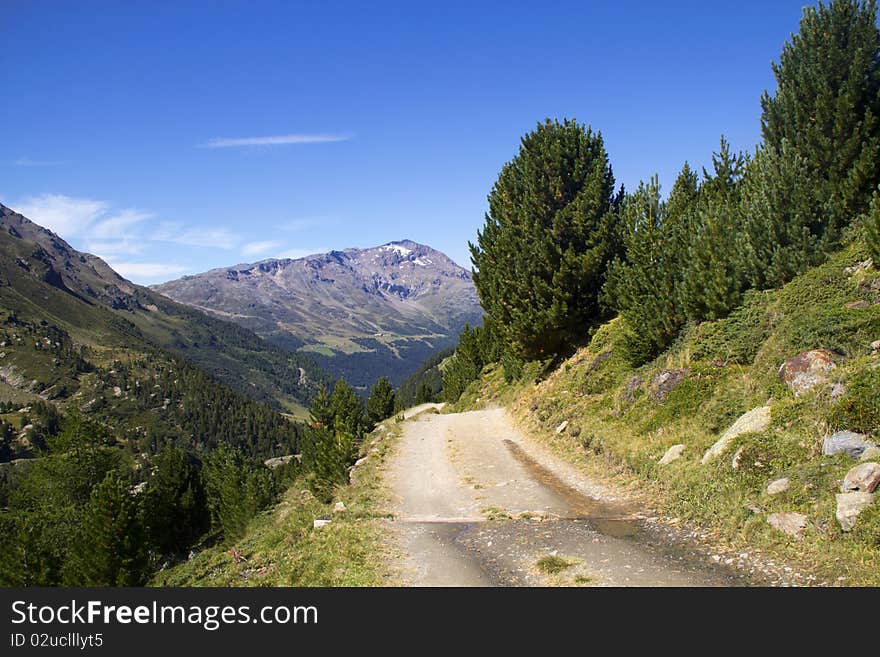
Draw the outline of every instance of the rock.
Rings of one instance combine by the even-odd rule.
[[[880,464],[873,462],[864,462],[850,469],[843,481],[840,488],[841,492],[856,491],[870,493],[874,492],[880,482]]]
[[[658,462],[659,465],[665,465],[677,460],[680,458],[686,446],[682,444],[676,444],[669,448]]]
[[[375,429],[376,432],[385,432],[387,429],[386,425],[380,424]]]
[[[363,464],[367,462],[368,458],[368,456],[364,456],[364,457],[358,459],[354,464],[353,468],[358,468],[362,466]]]
[[[652,398],[658,402],[664,402],[670,393],[687,377],[688,369],[672,369],[670,370],[662,370],[652,379],[650,389]]]
[[[318,529],[330,524],[331,521],[327,519],[315,519],[313,522],[313,528]]]
[[[859,262],[854,265],[850,266],[844,268],[844,272],[848,274],[857,274],[869,269],[873,266],[873,261],[870,257],[869,259]]]
[[[113,394],[115,397],[119,397],[123,394],[122,393],[121,387],[117,386],[114,386],[113,390]]]
[[[824,439],[822,449],[822,453],[829,456],[841,453],[845,453],[854,458],[860,457],[864,451],[870,447],[876,447],[872,442],[865,440],[864,435],[850,431],[838,431],[831,436]]]
[[[270,469],[274,469],[280,467],[289,463],[294,459],[294,455],[285,455],[287,456],[276,457],[264,460],[264,465]]]
[[[706,452],[701,459],[701,464],[705,464],[716,457],[723,454],[730,442],[739,436],[748,433],[758,433],[765,430],[769,425],[771,420],[770,405],[757,407],[745,413],[739,418],[722,435]]]
[[[738,470],[741,464],[742,456],[744,452],[744,447],[740,446],[736,451],[733,456],[731,465],[734,470]]]
[[[854,527],[859,514],[873,502],[874,495],[866,492],[847,492],[836,495],[837,504],[836,517],[843,531],[849,531]]]
[[[861,454],[860,459],[862,461],[867,461],[871,460],[880,459],[880,447],[874,446],[870,446]]]
[[[869,308],[870,304],[864,300],[860,300],[854,301],[844,304],[846,309],[862,309]]]
[[[566,420],[565,420],[556,427],[555,432],[557,435],[562,433],[563,432],[564,432],[568,425],[568,421]]]
[[[846,394],[847,389],[845,385],[841,383],[834,383],[831,388],[830,397],[832,401],[838,401],[842,396]]]
[[[876,340],[871,343],[871,347],[873,351],[880,351],[880,340]]]
[[[334,513],[343,513],[347,511],[347,509],[345,505],[342,501],[339,501],[335,503],[333,510]]]
[[[774,513],[767,516],[768,523],[776,529],[785,533],[799,540],[803,539],[803,532],[808,523],[807,516],[803,514],[794,512],[782,512],[780,513]]]
[[[644,381],[641,376],[634,376],[627,382],[624,394],[624,398],[630,403],[636,402],[635,393],[642,385]]]
[[[826,383],[830,372],[836,368],[831,353],[823,349],[818,349],[800,353],[786,361],[779,367],[779,375],[782,380],[792,391],[797,398],[820,384]]]
[[[765,492],[769,495],[777,495],[790,489],[790,479],[786,477],[775,480],[769,483]]]

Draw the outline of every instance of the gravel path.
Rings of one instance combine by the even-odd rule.
[[[620,499],[524,438],[513,426],[504,408],[453,414],[424,414],[405,423],[401,440],[385,477],[392,494],[394,519],[390,523],[402,555],[398,564],[404,584],[427,586],[520,586],[558,584],[621,586],[701,586],[752,584],[737,570],[712,562],[687,546],[671,541]]]

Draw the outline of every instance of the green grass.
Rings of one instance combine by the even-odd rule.
[[[547,555],[537,560],[535,567],[542,573],[548,575],[558,575],[576,564],[557,555]]]
[[[393,581],[394,575],[389,569],[389,546],[381,521],[388,517],[385,494],[381,484],[381,470],[385,457],[399,435],[399,428],[387,421],[388,431],[368,435],[366,443],[378,439],[369,460],[360,467],[355,484],[339,487],[333,501],[342,501],[347,509],[342,513],[333,513],[333,504],[323,504],[305,491],[302,481],[294,483],[276,506],[254,519],[243,538],[230,547],[213,547],[196,554],[192,559],[159,572],[150,583],[155,586],[381,586]],[[320,528],[312,527],[316,518],[331,518],[331,523]]]
[[[854,275],[843,270],[866,257],[862,247],[851,246],[781,289],[748,294],[745,305],[726,319],[690,326],[668,351],[646,365],[634,369],[625,361],[623,343],[627,329],[618,318],[598,328],[591,342],[534,386],[535,375],[507,387],[497,368],[489,367],[454,407],[459,410],[501,402],[510,406],[520,425],[559,454],[595,477],[609,480],[640,497],[645,504],[707,530],[719,546],[737,550],[753,548],[796,563],[823,582],[880,586],[880,502],[861,514],[854,532],[842,533],[835,517],[835,496],[841,479],[854,462],[842,456],[832,458],[821,456],[821,439],[836,429],[852,429],[880,437],[880,361],[869,345],[880,337],[880,270],[867,270]],[[823,348],[836,352],[839,364],[828,384],[796,399],[780,381],[777,372],[781,362],[803,350]],[[772,422],[767,431],[738,437],[721,458],[701,466],[701,456],[742,413],[770,401]],[[780,510],[806,513],[810,522],[802,542],[796,541],[768,526],[766,515]],[[661,402],[652,397],[649,383],[663,369],[686,369],[685,379]],[[771,497],[764,492],[768,482],[785,475],[792,480],[790,491]],[[656,464],[665,451],[677,442],[686,446],[683,458],[666,466]],[[846,385],[846,393],[834,402],[830,395],[831,383]],[[868,300],[868,308],[846,309],[847,302]],[[732,468],[731,457],[742,446],[739,469]],[[570,424],[560,436],[554,430],[565,419]]]

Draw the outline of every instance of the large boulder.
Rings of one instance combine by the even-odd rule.
[[[774,513],[767,516],[768,523],[776,529],[785,533],[790,536],[799,540],[803,539],[803,531],[806,529],[808,522],[807,516],[803,514],[794,512],[782,512],[780,513]]]
[[[779,375],[782,380],[792,391],[797,398],[819,385],[827,382],[831,371],[837,368],[831,353],[823,349],[802,352],[784,362],[779,369]]]
[[[659,465],[666,465],[680,458],[685,448],[685,444],[677,444],[670,447],[661,458],[658,462]]]
[[[664,402],[670,393],[687,377],[688,369],[670,369],[659,372],[652,380],[650,386],[650,393],[653,399],[658,402]]]
[[[836,495],[837,504],[836,517],[843,531],[850,531],[855,525],[857,518],[863,510],[873,502],[874,494],[865,492],[847,492]]]
[[[845,476],[840,488],[841,492],[856,491],[869,493],[873,493],[880,482],[880,464],[873,462],[866,462],[853,467]]]
[[[850,431],[839,431],[828,437],[823,440],[822,454],[831,456],[842,453],[845,453],[853,458],[858,458],[868,449],[872,447],[877,447],[871,442],[866,440],[864,435]]]
[[[770,406],[757,407],[747,412],[737,419],[705,453],[701,460],[701,464],[705,464],[724,453],[730,443],[739,436],[748,433],[758,433],[764,431],[770,424],[771,419]]]

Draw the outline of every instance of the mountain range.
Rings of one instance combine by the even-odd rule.
[[[433,354],[454,345],[463,325],[479,323],[483,313],[469,272],[435,249],[407,239],[365,249],[352,248],[295,259],[273,259],[221,268],[153,286],[153,290],[169,298],[240,325],[282,347],[308,353],[324,369],[362,389],[373,384],[379,376],[388,376],[396,386]]]
[[[124,279],[99,257],[77,251],[61,237],[0,204],[0,317],[6,324],[42,326],[69,337],[71,343],[91,349],[89,359],[99,365],[117,359],[152,358],[161,353],[181,358],[237,391],[281,409],[295,409],[307,404],[312,392],[329,377],[307,356],[270,344],[247,329],[199,311]],[[5,392],[54,399],[73,383],[61,383],[53,366],[42,367],[38,354],[7,350],[0,366],[0,386]],[[27,379],[26,390],[18,383]]]

